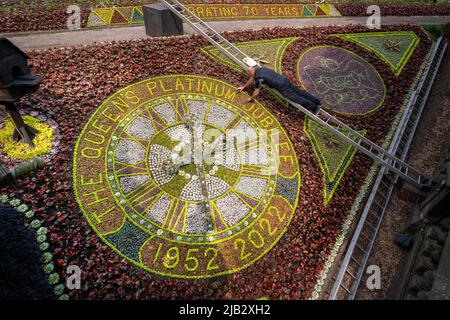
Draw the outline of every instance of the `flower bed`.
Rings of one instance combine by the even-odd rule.
[[[380,7],[382,16],[415,16],[428,15],[432,16],[443,15],[450,15],[450,9],[448,6],[412,5],[405,4],[401,5],[381,4]],[[366,13],[368,5],[359,3],[354,3],[350,4],[336,4],[336,7],[340,13],[344,16],[363,16],[367,15]]]
[[[115,119],[125,107],[117,97],[138,103],[133,93],[137,87],[128,87],[138,81],[145,84],[158,82],[163,75],[175,81],[175,87],[166,84],[158,89],[152,84],[146,87],[158,94],[175,95],[176,77],[192,78],[196,76],[234,88],[246,80],[243,74],[217,62],[205,53],[207,42],[197,36],[135,41],[32,52],[33,73],[45,76],[40,91],[22,100],[19,106],[27,112],[44,113],[60,127],[60,151],[49,159],[45,168],[19,181],[21,188],[17,190],[5,188],[0,191],[19,198],[33,210],[36,217],[48,231],[49,250],[53,253],[56,272],[63,276],[68,265],[78,265],[83,273],[82,290],[69,291],[70,298],[161,299],[185,298],[190,299],[254,299],[264,297],[271,299],[298,299],[311,297],[326,262],[337,240],[341,239],[343,224],[357,197],[372,162],[360,153],[347,152],[348,146],[328,139],[319,128],[308,127],[302,114],[286,107],[264,89],[258,100],[266,114],[285,131],[297,160],[302,182],[291,220],[288,213],[282,225],[271,224],[274,220],[267,219],[271,227],[278,227],[279,233],[269,242],[270,234],[264,235],[264,245],[260,247],[259,236],[249,227],[244,229],[246,251],[231,255],[224,250],[220,258],[210,263],[215,251],[202,252],[202,261],[196,251],[186,252],[193,247],[173,249],[160,242],[151,243],[147,249],[152,261],[136,260],[139,266],[127,262],[124,257],[137,259],[135,245],[145,243],[146,234],[133,232],[133,228],[143,230],[139,219],[118,232],[108,233],[117,221],[113,219],[102,228],[92,223],[95,216],[107,212],[98,207],[85,210],[87,204],[102,199],[104,194],[94,192],[101,173],[108,168],[84,165],[84,190],[74,197],[72,191],[79,190],[82,177],[78,170],[73,174],[72,163],[76,163],[97,114],[107,106],[118,106],[116,113],[102,112]],[[430,40],[420,28],[412,26],[387,26],[381,32],[414,32],[420,40],[411,52],[400,74],[396,75],[389,65],[374,52],[335,34],[367,32],[366,27],[347,27],[261,30],[257,32],[227,33],[229,40],[247,43],[262,40],[269,45],[266,60],[277,59],[275,40],[283,47],[282,61],[273,63],[300,85],[303,80],[297,77],[300,56],[310,48],[337,47],[350,52],[375,69],[387,89],[382,106],[366,114],[337,114],[355,129],[366,131],[366,137],[382,144],[430,47]],[[221,177],[243,192],[257,192],[258,188],[247,190],[250,180],[234,180],[230,171],[225,175],[211,168],[213,175]],[[230,264],[229,271],[217,278],[214,273],[223,259],[233,262],[237,258],[253,263]],[[171,277],[189,274],[196,264],[192,257],[199,259],[199,268],[205,268],[197,279],[179,279]],[[233,103],[222,102],[225,109],[231,110],[248,107],[241,101],[246,95],[238,95]],[[328,142],[340,150],[341,159],[331,159],[325,148]],[[324,193],[324,171],[328,165],[331,189]],[[130,116],[119,122],[133,128],[140,125]],[[180,176],[186,184],[193,179],[189,168]],[[167,141],[161,133],[155,138],[159,145],[166,145]],[[122,159],[114,156],[111,163],[111,171],[122,170],[113,162]],[[99,120],[94,125],[106,131],[109,125]],[[144,268],[160,256],[157,268]],[[167,193],[180,195],[183,190],[168,188]],[[317,138],[315,147],[307,136],[312,133]],[[216,94],[212,88],[205,98],[210,99]],[[284,198],[296,201],[296,196],[286,194]],[[167,100],[148,105],[156,108]],[[178,225],[174,219],[170,226],[177,230]],[[125,246],[127,238],[135,247]],[[322,163],[318,157],[317,146],[321,151]],[[158,212],[153,212],[152,219],[158,219]],[[283,187],[277,193],[293,189]],[[92,202],[79,201],[83,196]],[[129,187],[127,182],[118,193]],[[230,197],[224,206],[236,199]],[[72,187],[72,178],[79,182]],[[104,154],[107,165],[108,148]],[[260,223],[268,233],[267,224]],[[157,239],[163,237],[155,230]],[[336,75],[329,75],[331,83]],[[205,280],[202,274],[213,278]],[[183,82],[185,92],[189,86]],[[160,115],[170,118],[170,113]],[[122,255],[110,248],[115,247]],[[239,240],[238,249],[243,247]]]
[[[148,79],[123,89],[103,103],[85,127],[77,142],[74,160],[74,183],[78,202],[91,225],[100,237],[120,254],[139,267],[154,273],[179,278],[208,278],[238,272],[262,258],[276,243],[286,230],[296,208],[300,186],[300,179],[297,157],[285,131],[261,104],[251,105],[244,103],[245,96],[237,97],[236,88],[213,78],[188,75],[175,75]],[[203,152],[215,144],[211,152],[212,159],[205,158],[204,164],[208,203],[212,207],[210,223],[204,209],[200,176],[190,154],[192,149],[203,148]],[[199,122],[197,133],[201,136],[199,141],[193,141],[195,136],[184,123],[187,115],[195,115]],[[267,142],[275,133],[282,147],[283,160],[276,166],[275,146]],[[227,150],[223,138],[234,130],[236,134],[236,145]],[[254,144],[256,153],[245,147],[247,143]],[[167,170],[164,164],[169,161],[170,167],[178,165],[174,170]],[[198,161],[204,157],[194,155]]]
[[[37,119],[30,116],[25,116],[24,119],[25,124],[29,125],[39,132],[33,140],[33,142],[36,147],[30,150],[29,146],[21,141],[17,142],[13,140],[14,125],[11,121],[7,121],[4,128],[0,129],[0,144],[1,148],[10,158],[24,160],[31,159],[36,156],[40,156],[46,154],[51,151],[53,136],[53,132],[52,128],[44,123],[42,123]]]
[[[336,9],[334,5],[326,4],[317,5],[313,4],[244,4],[240,3],[234,4],[217,4],[209,3],[207,4],[189,4],[187,7],[200,18],[208,20],[256,19],[290,18],[318,18],[339,16],[341,15]]]
[[[209,1],[211,8],[216,8],[209,15],[201,1],[188,0],[183,2],[202,11],[204,18],[229,19],[236,15],[239,19],[250,18],[283,18],[296,16],[313,17],[331,16],[336,15],[328,6],[318,11],[315,1],[307,1],[303,0],[297,1],[268,1],[262,0],[246,1],[246,5],[241,5],[241,1],[236,0],[226,1]],[[66,23],[69,16],[66,12],[68,6],[73,3],[66,1],[60,1],[47,5],[41,2],[28,5],[8,5],[0,10],[0,32],[38,31],[43,30],[62,30],[67,29]],[[92,17],[93,21],[89,22],[92,8],[105,8],[105,6],[100,6],[97,1],[85,0],[80,2],[81,14],[81,27],[95,26],[141,24],[141,17],[138,13],[129,17],[116,12],[112,7],[114,5],[118,7],[136,6],[157,1],[151,0],[143,1],[133,0],[113,1],[106,6],[106,10],[115,14],[117,21],[111,24],[111,20]],[[406,2],[399,5],[384,4],[380,5],[382,15],[398,15],[402,16],[417,15],[450,15],[450,7],[444,5],[416,4],[410,4]],[[333,4],[338,13],[344,16],[366,16],[367,3],[350,2]],[[217,5],[224,7],[236,7],[236,12],[232,11],[228,17],[225,11],[216,9]],[[303,3],[310,3],[312,9],[304,10]],[[273,9],[267,10],[261,4],[269,4]]]

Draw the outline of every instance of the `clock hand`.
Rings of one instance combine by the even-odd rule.
[[[211,211],[209,192],[208,193],[206,173],[203,162],[203,147],[198,138],[198,134],[194,116],[189,114],[185,118],[185,125],[188,130],[190,130],[192,137],[192,146],[193,150],[191,150],[194,163],[196,167],[196,171],[199,178],[202,193],[202,197],[203,211],[207,225],[208,231],[213,231],[214,229]]]

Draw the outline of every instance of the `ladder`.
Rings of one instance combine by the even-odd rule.
[[[402,160],[393,155],[351,128],[347,125],[322,109],[316,114],[311,112],[302,106],[287,99],[286,99],[291,105],[301,111],[319,124],[331,131],[344,141],[352,145],[365,154],[409,183],[421,188],[428,189],[433,189],[442,183],[422,174],[418,171],[410,166]],[[243,59],[250,58],[206,23],[194,14],[180,2],[176,0],[162,0],[163,3],[175,14],[197,31],[208,41],[230,59],[245,70],[248,68]]]
[[[397,181],[397,176],[387,172],[386,168],[381,168],[368,197],[367,201],[341,263],[340,268],[334,279],[334,283],[328,298],[332,300],[341,299],[355,299],[359,289],[364,282],[368,261],[388,205],[394,192],[394,188]],[[429,62],[423,71],[421,79],[412,94],[395,133],[389,152],[396,155],[402,160],[406,159],[415,132],[429,95],[433,83],[447,47],[447,43],[440,37],[431,52]],[[429,192],[429,199],[445,190],[446,186],[442,185]]]
[[[247,69],[247,65],[242,61],[248,56],[211,27],[206,23],[194,14],[179,1],[175,0],[168,1],[162,0],[162,1],[170,10],[193,28],[209,42],[230,59],[245,70]]]

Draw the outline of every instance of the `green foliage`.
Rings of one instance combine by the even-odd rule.
[[[49,284],[54,285],[55,285],[59,282],[60,278],[59,274],[57,273],[52,273],[48,278],[48,280]]]
[[[234,185],[239,177],[240,176],[239,172],[234,171],[221,166],[215,175],[230,185]]]
[[[425,24],[427,25],[423,25],[423,28],[429,33],[433,40],[434,41],[438,40],[436,39],[443,35],[443,32],[446,26],[446,24]]]
[[[30,226],[34,229],[37,229],[41,227],[41,222],[38,220],[33,220],[30,225],[32,225]]]
[[[174,178],[164,185],[160,187],[171,195],[179,197],[183,189],[188,183],[189,181],[177,174]],[[186,173],[191,175],[196,175],[197,171],[196,170],[196,166],[193,164],[189,164],[181,168]]]
[[[53,257],[54,256],[50,253],[48,252],[44,252],[46,253],[43,253],[43,261],[44,263],[48,263],[52,261]]]
[[[54,291],[55,295],[59,296],[63,294],[64,293],[64,289],[65,289],[63,284],[59,284],[55,286]]]
[[[172,150],[181,142],[173,140],[170,136],[163,132],[159,134],[158,134],[152,142],[152,144],[157,144],[165,147],[171,150]]]
[[[45,273],[48,274],[52,273],[54,271],[54,267],[53,263],[50,263],[46,264],[43,268]]]
[[[46,242],[44,242],[40,244],[39,247],[41,251],[45,251],[49,248],[49,244]]]
[[[46,236],[42,234],[37,236],[37,241],[38,243],[42,243],[45,242],[46,238]]]
[[[52,10],[50,9],[54,9],[57,8],[58,4],[58,1],[52,0],[45,0],[45,6],[46,8]]]

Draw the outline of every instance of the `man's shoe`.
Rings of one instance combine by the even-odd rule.
[[[316,115],[318,115],[319,114],[321,109],[320,105],[318,105],[317,104],[316,109],[314,113]]]
[[[320,112],[320,106],[318,105],[314,105],[307,108],[310,112],[311,112],[316,115]]]

